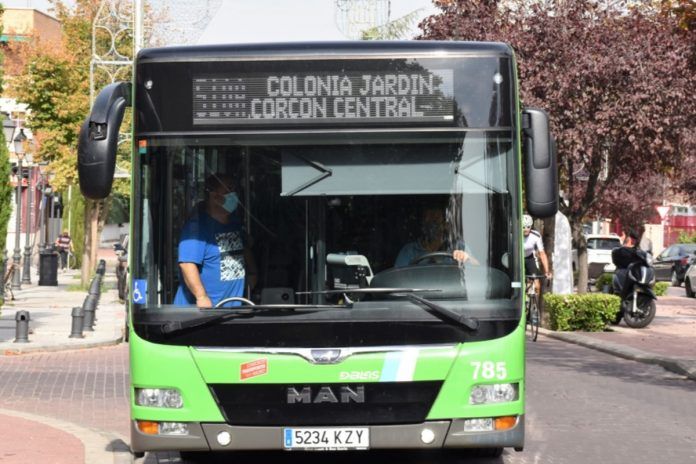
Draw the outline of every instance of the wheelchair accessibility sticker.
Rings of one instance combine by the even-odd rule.
[[[133,303],[138,304],[144,304],[146,301],[147,285],[147,281],[143,279],[139,280],[134,280],[133,283],[132,298],[133,296]]]

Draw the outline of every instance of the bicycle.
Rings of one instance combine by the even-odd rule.
[[[545,275],[527,275],[526,292],[527,297],[526,304],[526,333],[530,340],[535,342],[537,339],[542,316],[540,302],[540,295],[537,294],[535,285],[534,284],[536,279],[545,279]]]

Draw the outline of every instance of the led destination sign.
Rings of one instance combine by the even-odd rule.
[[[282,123],[378,123],[449,122],[454,120],[453,73],[451,69],[396,73],[353,72],[331,73],[308,73],[197,77],[193,78],[193,125],[222,125]]]

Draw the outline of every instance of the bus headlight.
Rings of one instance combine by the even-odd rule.
[[[470,404],[478,405],[483,404],[499,403],[516,401],[519,397],[519,387],[517,383],[506,383],[504,384],[499,384],[477,385],[472,388],[470,396]]]
[[[136,396],[136,404],[140,406],[167,408],[183,408],[183,400],[179,391],[175,389],[143,388],[136,388],[135,392]]]

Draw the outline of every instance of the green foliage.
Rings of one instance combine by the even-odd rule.
[[[613,274],[606,273],[602,273],[597,279],[595,283],[596,288],[599,292],[603,291],[603,286],[608,285],[611,287],[613,279]]]
[[[39,142],[40,149],[36,155],[38,160],[49,161],[51,170],[56,174],[53,184],[56,189],[60,191],[76,181],[76,168],[75,157],[79,127],[88,111],[89,103],[88,74],[78,66],[70,56],[38,49],[29,59],[17,89],[19,99],[28,104],[32,111],[29,123]]]
[[[3,91],[4,71],[4,54],[0,46],[0,94],[1,96]],[[4,7],[0,2],[0,20],[4,13]],[[3,28],[2,21],[0,21],[0,36],[3,32]]]
[[[0,253],[6,249],[7,228],[12,209],[12,188],[9,181],[10,175],[9,153],[6,147],[4,134],[0,132],[0,179],[4,179],[0,183]]]
[[[669,286],[669,282],[657,282],[655,285],[654,291],[657,297],[658,296],[662,296],[666,295],[667,290]]]
[[[692,234],[687,233],[682,231],[679,235],[677,242],[680,243],[696,243],[696,231]]]
[[[546,294],[544,298],[545,309],[549,312],[550,329],[561,331],[603,331],[614,320],[620,309],[620,298],[614,295],[602,294],[584,294],[564,295]]]

